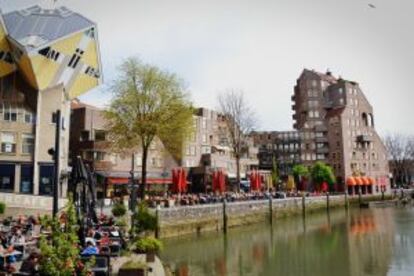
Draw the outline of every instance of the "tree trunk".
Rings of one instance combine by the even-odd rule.
[[[236,159],[236,176],[237,188],[237,192],[240,192],[240,158],[237,154]]]
[[[148,147],[143,146],[142,165],[141,179],[140,192],[140,196],[141,200],[143,200],[145,196],[145,191],[147,180],[147,165],[148,151]]]

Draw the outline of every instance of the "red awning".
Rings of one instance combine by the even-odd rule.
[[[369,178],[367,177],[361,177],[362,181],[364,185],[372,185],[372,184]]]
[[[356,186],[357,185],[364,185],[364,183],[361,177],[355,177]]]
[[[145,181],[147,181],[147,184],[160,184],[167,185],[172,183],[172,179],[168,178],[149,178]],[[108,184],[112,185],[127,184],[131,181],[130,180],[129,178],[108,178]]]
[[[355,178],[353,177],[348,177],[347,181],[346,182],[348,186],[355,186],[357,184]]]
[[[375,178],[371,177],[369,178],[372,185],[378,184],[377,183],[376,181]]]

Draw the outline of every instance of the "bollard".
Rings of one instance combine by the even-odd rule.
[[[383,190],[381,191],[382,195],[381,198],[383,202],[385,199],[384,191]]]
[[[326,206],[328,213],[330,210],[330,199],[329,192],[326,192]]]
[[[228,220],[227,215],[227,203],[225,198],[223,201],[223,232],[226,233],[227,233],[227,218]]]
[[[271,225],[273,222],[273,208],[272,201],[272,197],[270,194],[269,201],[269,221]]]
[[[306,202],[305,193],[303,193],[302,196],[302,213],[303,217],[305,217],[306,211]]]

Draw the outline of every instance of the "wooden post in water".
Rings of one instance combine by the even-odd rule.
[[[345,209],[348,210],[349,206],[349,202],[348,193],[346,189],[345,192]]]
[[[272,196],[270,193],[269,200],[269,219],[271,226],[273,223],[273,211],[272,200]]]
[[[330,210],[330,197],[329,192],[326,192],[326,206],[328,213]]]
[[[161,208],[160,205],[157,205],[156,208],[156,214],[155,212],[156,217],[156,221],[155,238],[159,239],[157,238],[159,238],[160,230],[160,221],[159,223],[160,218],[159,213]]]
[[[305,193],[303,193],[302,196],[302,214],[304,218],[306,214],[306,202]]]
[[[358,188],[358,193],[359,205],[361,208],[362,200],[362,193],[360,185]]]
[[[228,220],[227,215],[227,203],[225,198],[223,201],[223,232],[226,233],[227,233],[227,218]]]

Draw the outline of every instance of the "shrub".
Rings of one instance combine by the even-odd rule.
[[[4,202],[0,202],[0,214],[4,214],[6,208],[6,204]]]
[[[140,252],[158,252],[162,250],[163,246],[162,242],[159,240],[155,238],[151,237],[147,237],[143,238],[140,238],[140,239],[136,241],[135,246],[136,250]]]
[[[120,217],[125,215],[127,211],[127,210],[124,204],[122,203],[117,203],[113,206],[112,210],[112,214],[116,217]]]
[[[120,227],[124,227],[128,226],[128,222],[126,217],[122,217],[124,218],[120,218],[116,220],[115,225]]]
[[[140,203],[138,207],[138,211],[134,216],[134,226],[136,233],[140,233],[146,231],[155,231],[157,227],[157,219],[154,214],[149,213],[149,211],[146,204],[144,203]]]

